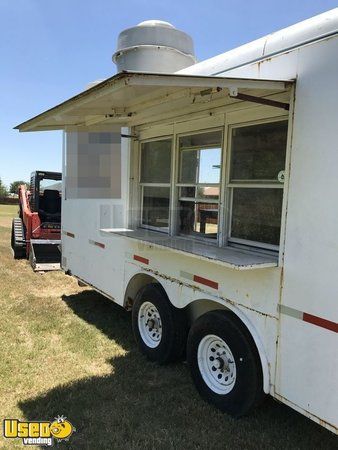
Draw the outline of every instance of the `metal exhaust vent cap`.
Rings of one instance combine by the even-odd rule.
[[[135,71],[152,72],[173,73],[196,63],[193,41],[191,37],[184,32],[177,29],[168,22],[160,20],[148,20],[138,24],[137,26],[129,28],[121,32],[118,38],[117,49],[112,58],[116,65],[119,73],[124,70]]]
[[[156,20],[148,20],[141,22],[137,25],[138,27],[143,26],[155,26],[162,27],[175,28],[171,23],[164,21],[154,19]]]

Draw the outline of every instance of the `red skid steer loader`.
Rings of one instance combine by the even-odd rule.
[[[61,253],[61,207],[62,177],[61,173],[56,172],[36,171],[31,174],[31,180],[29,190],[25,185],[21,185],[18,190],[19,198],[19,217],[13,219],[12,226],[11,245],[15,259],[24,258],[28,258],[34,271],[47,271],[60,269]]]

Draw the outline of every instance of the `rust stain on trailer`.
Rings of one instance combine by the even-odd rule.
[[[151,273],[167,281],[174,283],[190,288],[194,291],[216,296],[198,286],[187,283],[170,276],[161,273],[157,271],[150,268],[142,267],[142,271]],[[228,303],[235,307],[239,306],[256,313],[266,318],[269,318],[277,320],[278,318],[270,314],[262,312],[241,303],[237,302],[225,297],[218,295],[218,299],[222,300],[223,302]]]
[[[314,414],[304,408],[300,408],[304,413],[304,415],[313,420],[322,426],[327,429],[333,430],[333,432],[337,433],[338,429],[336,425],[332,424],[331,423],[320,418]],[[297,407],[297,405],[292,402],[276,392],[275,393],[275,399],[280,401],[285,404],[289,406],[293,406]],[[298,407],[294,409],[298,410]],[[308,403],[308,407],[310,406]]]

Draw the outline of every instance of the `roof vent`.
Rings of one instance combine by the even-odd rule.
[[[154,26],[172,28],[176,28],[170,23],[165,21],[159,20],[148,20],[146,21],[141,22],[137,25],[138,27],[143,26]]]
[[[148,20],[140,23],[136,26],[125,30],[120,33],[118,38],[117,49],[112,58],[116,65],[118,72],[125,71],[134,71],[164,73],[172,73],[192,65],[196,62],[192,38],[187,34],[177,29],[171,24],[167,22],[159,20]]]

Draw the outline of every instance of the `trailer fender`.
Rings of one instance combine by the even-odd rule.
[[[229,310],[233,311],[247,329],[254,341],[259,354],[260,359],[262,368],[263,378],[263,389],[266,394],[270,394],[270,367],[268,361],[266,352],[259,334],[253,324],[247,316],[237,307],[229,303]]]
[[[135,274],[132,274],[126,284],[124,295],[124,300],[123,305],[125,309],[129,310],[131,309],[136,296],[139,290],[146,285],[156,282],[160,284],[168,295],[167,291],[160,281],[156,278],[150,275],[143,272],[139,272]]]

